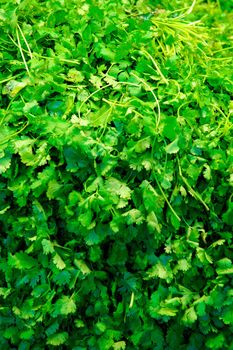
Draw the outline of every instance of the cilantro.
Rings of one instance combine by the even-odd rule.
[[[232,281],[232,231],[233,217],[232,194],[233,177],[232,126],[233,120],[232,1],[150,0],[91,1],[79,0],[2,0],[0,12],[0,88],[0,331],[0,349],[39,350],[56,348],[77,350],[178,349],[232,349],[233,296]]]

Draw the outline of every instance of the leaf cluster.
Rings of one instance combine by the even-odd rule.
[[[233,176],[233,120],[232,1],[147,1],[39,0],[2,0],[0,12],[1,45],[0,62],[0,128],[0,348],[25,350],[62,349],[82,350],[135,349],[156,350],[233,349],[232,336],[233,327],[232,242],[233,208],[232,196]]]

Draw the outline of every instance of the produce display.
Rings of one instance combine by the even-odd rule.
[[[1,0],[0,9],[0,284],[0,350],[7,350],[122,350],[233,350],[233,252],[232,248],[233,200],[233,0],[227,0],[94,0]]]

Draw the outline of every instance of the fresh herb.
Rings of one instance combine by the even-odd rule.
[[[1,100],[0,126],[0,348],[25,350],[64,349],[80,350],[161,349],[232,349],[233,297],[232,275],[233,175],[233,118],[232,1],[210,0],[119,1],[49,0],[2,0],[0,12],[0,67]]]

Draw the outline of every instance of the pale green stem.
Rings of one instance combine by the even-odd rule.
[[[204,201],[201,196],[198,192],[194,191],[190,184],[188,183],[187,179],[183,176],[182,171],[180,165],[179,158],[177,157],[179,172],[179,174],[181,178],[186,185],[188,189],[190,194],[195,198],[201,202],[207,211],[209,211],[210,210],[208,206]]]
[[[17,25],[17,26],[20,32],[27,47],[29,54],[29,55],[32,60],[32,53],[29,45],[25,37],[23,32],[18,24]]]
[[[18,30],[16,27],[16,33],[18,44],[19,49],[21,54],[21,56],[23,60],[26,70],[30,76],[30,72],[25,58],[22,47],[20,41]]]
[[[141,49],[141,52],[148,56],[151,60],[155,67],[157,71],[166,84],[168,85],[169,82],[168,81],[162,73],[158,65],[155,61],[154,59],[145,49]]]

